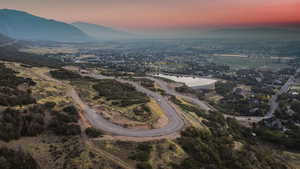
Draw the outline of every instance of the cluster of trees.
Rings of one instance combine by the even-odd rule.
[[[241,126],[233,119],[225,119],[222,114],[215,112],[211,112],[204,116],[207,120],[206,125],[209,129],[209,130],[189,128],[182,132],[182,137],[177,140],[178,142],[188,155],[188,157],[179,164],[172,164],[172,168],[177,169],[197,169],[201,168],[206,169],[229,169],[233,168],[238,169],[250,169],[254,168],[277,169],[287,169],[288,167],[282,162],[276,158],[270,150],[264,147],[259,147],[255,143],[255,139],[251,135],[251,129],[248,129]],[[243,145],[238,148],[235,147],[235,142],[239,142]]]
[[[268,86],[263,86],[265,87],[261,86],[254,86],[253,85],[252,90],[254,93],[258,93],[262,95],[267,95],[271,96],[269,95],[274,95],[275,93],[275,92],[272,87]]]
[[[77,110],[74,106],[68,106],[63,109],[63,110],[59,112],[53,111],[52,114],[54,116],[51,120],[49,126],[47,127],[57,135],[69,136],[70,135],[79,135],[81,132],[80,126],[77,124],[79,119],[79,114]]]
[[[22,91],[17,89],[14,89],[6,87],[2,87],[1,89],[0,87],[0,105],[4,106],[8,106],[27,105],[36,103],[36,100],[31,96],[31,92],[30,90],[26,91]]]
[[[267,142],[271,143],[280,147],[289,149],[295,151],[300,151],[300,128],[296,126],[295,126],[288,131],[286,132],[275,130],[270,129],[263,126],[262,126],[255,128],[255,132],[256,132],[258,137],[264,141]]]
[[[300,100],[296,100],[292,102],[291,105],[291,109],[298,114],[300,114]]]
[[[150,119],[151,119],[151,117],[152,113],[150,109],[146,104],[143,104],[133,109],[133,112],[135,115],[133,118],[137,120],[145,122]]]
[[[218,105],[223,111],[228,113],[229,114],[239,115],[248,116],[261,116],[265,115],[268,111],[269,109],[268,98],[266,97],[259,96],[247,97],[245,98],[238,95],[230,94],[220,100],[220,104]]]
[[[152,80],[145,78],[138,78],[140,79],[136,79],[139,81],[141,85],[142,86],[149,89],[153,89],[151,90],[155,89],[155,82]]]
[[[79,117],[78,112],[74,106],[68,106],[59,112],[53,111],[52,109],[55,105],[50,103],[46,103],[41,105],[39,104],[31,106],[24,110],[19,110],[7,108],[7,109],[0,113],[0,140],[8,141],[18,139],[23,136],[36,136],[42,133],[47,129],[48,129],[58,135],[79,135],[81,132],[80,126],[77,124]],[[49,123],[45,121],[45,112],[51,112],[53,116]]]
[[[3,169],[39,169],[41,168],[38,164],[32,157],[31,155],[27,153],[22,150],[21,149],[17,150],[10,149],[6,147],[0,147],[0,168]]]
[[[275,114],[277,118],[287,121],[288,121],[292,124],[296,122],[299,123],[300,123],[300,95],[293,95],[289,93],[284,93],[278,97],[279,106]],[[290,111],[291,109],[293,112],[292,114]]]
[[[91,138],[94,138],[99,137],[103,135],[103,132],[102,131],[92,127],[88,127],[90,128],[86,128],[85,131],[86,135]]]
[[[136,152],[131,155],[130,158],[130,159],[135,160],[140,162],[137,165],[137,169],[152,169],[152,167],[150,163],[149,162],[151,156],[152,146],[151,144],[143,143],[142,143],[138,145],[137,148]]]
[[[8,61],[13,62],[17,62],[22,63],[28,65],[40,67],[46,66],[47,67],[58,68],[64,66],[64,63],[61,61],[57,59],[56,59],[41,55],[32,54],[21,52],[19,52],[17,48],[14,46],[7,46],[5,47],[0,47],[0,60]]]
[[[233,90],[236,86],[236,84],[232,82],[228,81],[229,82],[224,82],[218,81],[215,85],[215,89],[216,93],[222,96],[225,96],[231,93],[232,93]]]
[[[284,132],[279,130],[271,129],[266,126],[265,123],[260,124],[256,129],[256,131],[259,137],[263,140],[270,143],[274,144],[278,146],[287,148],[292,150],[296,150],[300,151],[300,127],[295,124],[300,123],[300,98],[299,96],[286,93],[287,94],[283,94],[278,97],[279,105],[279,106],[275,113],[275,117],[281,122],[284,127],[288,129],[288,130]]]
[[[11,69],[6,67],[4,64],[0,64],[0,105],[5,106],[6,106],[26,105],[35,103],[35,99],[31,96],[31,90],[29,89],[22,91],[24,90],[19,90],[18,87],[19,85],[32,86],[36,84],[32,80],[32,79],[20,77],[16,76],[16,72]]]
[[[125,83],[121,83],[115,80],[107,79],[103,79],[105,80],[99,80],[93,87],[98,93],[99,97],[104,97],[108,100],[113,100],[112,104],[124,107],[136,104],[144,104],[150,101],[146,94],[139,92],[135,89],[135,87],[130,84]]]
[[[11,140],[20,138],[22,136],[35,136],[43,132],[44,130],[44,116],[45,106],[43,105],[36,105],[32,107],[22,111],[11,109],[9,108],[1,112],[0,121],[0,139],[5,141],[9,141]]]
[[[35,84],[32,80],[28,78],[18,77],[16,76],[16,73],[18,73],[11,69],[6,67],[4,64],[0,64],[0,84],[1,86],[5,86],[13,88],[15,88],[19,85],[25,83],[29,85],[35,85]]]
[[[259,74],[256,70],[252,69],[240,69],[236,71],[235,74],[227,75],[228,74],[223,74],[219,76],[217,76],[218,78],[225,79],[225,80],[237,82],[248,85],[257,85],[258,83],[256,79],[256,78],[261,76]]]
[[[58,69],[60,70],[56,70],[50,71],[51,76],[57,79],[64,80],[74,80],[82,78],[82,76],[77,73],[64,69]]]
[[[220,103],[214,106],[218,107],[224,112],[236,115],[251,116],[262,116],[268,112],[269,108],[269,98],[274,92],[272,88],[271,87],[267,88],[264,88],[256,86],[252,87],[251,96],[243,91],[243,89],[238,88],[234,91],[233,89],[236,87],[236,83],[229,81],[225,82],[217,82],[215,86],[216,93],[224,97],[218,102]]]
[[[80,138],[79,136],[69,136],[65,137],[60,137],[60,145],[52,144],[49,147],[49,151],[52,157],[52,159],[55,159],[56,168],[71,169],[82,169],[84,165],[86,165],[88,162],[90,167],[90,162],[92,162],[90,159],[96,160],[98,164],[102,162],[94,159],[96,159],[96,155],[95,154],[91,152],[87,153],[86,148],[83,142]],[[85,154],[89,154],[88,156],[84,156],[84,158],[81,158],[83,153]],[[93,168],[97,168],[94,162],[93,163]],[[59,160],[61,164],[56,165]]]
[[[252,69],[242,69],[235,71],[235,74],[218,76],[218,78],[225,79],[229,81],[231,81],[243,84],[248,85],[255,87],[261,87],[269,85],[273,85],[275,83],[279,83],[275,81],[280,79],[283,81],[284,81],[282,75],[284,74],[285,76],[287,72],[285,70],[276,72],[272,71],[268,71],[264,70],[263,71]]]

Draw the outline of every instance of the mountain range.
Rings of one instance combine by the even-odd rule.
[[[188,38],[192,39],[207,38],[240,38],[275,39],[300,39],[300,24],[296,23],[285,25],[275,25],[267,27],[263,25],[255,27],[248,26],[242,27],[215,28],[211,28],[206,30],[202,29],[185,30],[174,30],[154,31],[153,33],[137,34],[127,32],[104,26],[83,22],[75,22],[70,24],[50,19],[48,19],[33,15],[26,12],[8,9],[0,9],[0,34],[19,40],[35,40],[44,41],[67,42],[84,42],[108,40],[112,40],[145,39],[154,39],[168,38],[173,39]]]
[[[71,24],[78,28],[88,35],[97,39],[98,40],[111,40],[126,39],[130,39],[136,37],[134,34],[108,27],[94,24],[83,22],[75,22]]]
[[[15,39],[22,40],[39,40],[48,41],[71,42],[81,42],[93,40],[88,35],[84,33],[79,29],[72,25],[62,22],[35,16],[31,14],[21,11],[6,9],[0,9],[0,33]]]

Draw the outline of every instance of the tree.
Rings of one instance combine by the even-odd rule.
[[[103,135],[103,132],[95,128],[91,127],[90,127],[86,129],[85,128],[85,133],[86,133],[88,137],[93,138],[99,137]]]

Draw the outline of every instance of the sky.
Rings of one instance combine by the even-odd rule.
[[[265,25],[277,23],[300,23],[300,0],[0,0],[0,8],[4,8],[22,10],[40,16],[70,23],[76,21],[81,21],[131,30],[142,30],[195,29],[210,27],[217,27],[237,25],[256,25],[263,24]]]

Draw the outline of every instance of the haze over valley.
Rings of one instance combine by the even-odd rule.
[[[295,0],[260,0],[246,1],[228,0],[212,1],[200,0],[130,1],[126,0],[96,1],[91,0],[85,1],[72,0],[38,2],[34,0],[21,1],[11,0],[1,0],[0,17],[0,169],[252,169],[300,169],[300,27],[299,2]]]

